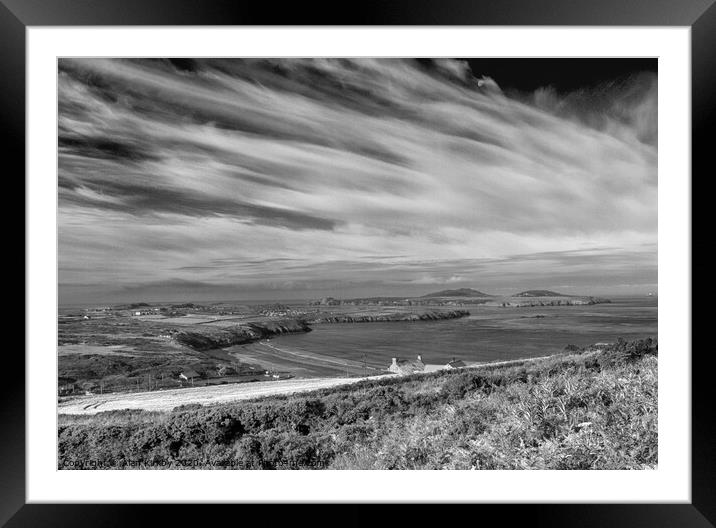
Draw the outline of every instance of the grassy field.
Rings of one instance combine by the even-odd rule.
[[[329,469],[645,469],[657,467],[657,344],[650,339],[628,343],[623,340],[605,348],[588,347],[570,354],[528,363],[367,381],[348,386],[303,394],[204,407],[193,405],[168,412],[116,411],[89,416],[61,416],[58,431],[60,469],[126,468]]]

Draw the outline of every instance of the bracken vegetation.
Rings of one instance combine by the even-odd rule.
[[[593,347],[539,361],[367,381],[359,384],[299,395],[212,406],[186,406],[165,414],[140,411],[107,412],[92,416],[60,416],[59,435],[59,469],[128,468],[311,469],[645,469],[657,467],[657,341],[647,339],[599,348]]]

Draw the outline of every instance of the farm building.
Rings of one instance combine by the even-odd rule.
[[[392,358],[392,362],[388,369],[391,372],[402,375],[415,373],[418,372],[423,372],[425,369],[425,364],[423,363],[421,355],[418,355],[416,360],[403,359],[399,358]]]
[[[462,368],[467,366],[465,362],[461,360],[459,360],[453,359],[453,360],[449,362],[445,365],[445,369],[449,369]]]
[[[130,313],[134,316],[138,316],[151,315],[155,314],[158,310],[158,307],[153,309],[138,310],[134,310]]]

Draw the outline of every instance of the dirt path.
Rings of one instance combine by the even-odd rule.
[[[167,411],[181,405],[190,404],[212,404],[257,398],[267,396],[297,393],[355,383],[368,378],[315,378],[311,379],[296,379],[223,385],[136,393],[128,393],[86,396],[58,403],[58,414],[94,414],[105,411],[128,409],[139,409],[157,411]]]

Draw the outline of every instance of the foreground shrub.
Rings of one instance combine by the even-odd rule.
[[[62,418],[58,431],[59,468],[84,469],[97,467],[88,462],[126,467],[155,468],[314,469],[318,468],[353,469],[637,469],[657,467],[657,342],[649,339],[635,342],[619,341],[603,348],[588,347],[572,355],[559,356],[530,363],[382,379],[304,395],[267,398],[261,400],[204,407],[186,406],[169,413],[113,412],[90,417]]]

